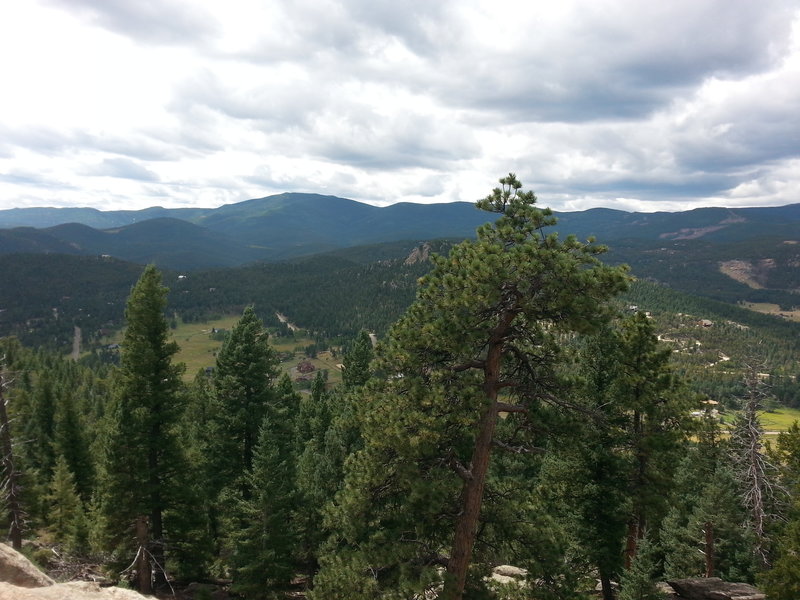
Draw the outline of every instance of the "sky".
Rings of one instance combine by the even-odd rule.
[[[0,209],[41,206],[91,206],[102,210],[165,207],[210,207],[290,191],[337,195],[381,206],[401,202],[473,201],[487,195],[501,177],[512,171],[545,205],[562,212],[601,206],[632,211],[683,210],[703,206],[774,206],[800,202],[800,5],[794,0],[579,0],[286,0],[27,0],[0,3]]]

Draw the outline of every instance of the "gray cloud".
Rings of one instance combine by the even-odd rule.
[[[12,184],[41,189],[77,189],[73,185],[47,174],[43,174],[38,172],[23,170],[15,170],[5,173],[0,173],[0,181]]]
[[[122,201],[133,196],[181,206],[241,200],[242,189],[274,192],[297,189],[341,194],[375,202],[471,200],[487,191],[501,174],[514,170],[532,187],[563,202],[610,202],[619,197],[658,204],[721,202],[794,202],[799,188],[800,111],[800,11],[792,0],[732,3],[728,0],[681,0],[659,4],[628,0],[530,4],[510,10],[512,2],[467,0],[389,2],[385,0],[276,0],[257,5],[154,0],[43,0],[65,25],[68,39],[78,42],[86,30],[88,57],[103,42],[114,45],[109,55],[125,66],[114,74],[114,61],[101,62],[102,80],[79,61],[62,61],[89,87],[135,68],[138,51],[150,69],[164,56],[165,71],[135,73],[128,89],[125,77],[113,78],[125,98],[136,98],[123,110],[105,112],[96,124],[86,110],[61,110],[59,99],[30,94],[41,108],[24,122],[9,110],[0,115],[0,169],[5,202],[28,201],[30,189],[46,189],[43,182],[65,182],[64,191],[85,189],[71,197]],[[32,80],[19,77],[7,89],[25,91]],[[92,89],[69,96],[75,101],[92,97]],[[114,95],[96,95],[113,108]],[[50,62],[46,56],[36,63],[43,70]],[[252,6],[264,11],[248,19]],[[37,73],[37,80],[48,81],[48,72]],[[42,173],[40,182],[24,174]],[[126,181],[96,180],[98,175]]]
[[[532,29],[530,37],[511,53],[482,56],[476,48],[470,56],[454,51],[436,72],[445,75],[433,90],[449,104],[462,104],[515,120],[544,121],[581,121],[641,118],[671,103],[677,95],[686,94],[709,76],[740,77],[774,66],[788,45],[794,7],[786,2],[731,4],[722,0],[673,2],[661,5],[633,1],[612,3],[581,4],[568,22],[554,31],[545,22],[542,29]]]
[[[86,174],[94,176],[104,176],[150,182],[156,182],[160,179],[157,174],[138,163],[126,158],[107,158],[97,165],[86,169]]]
[[[176,44],[195,43],[200,40],[212,37],[218,31],[214,21],[201,7],[194,4],[177,0],[104,0],[100,2],[92,0],[48,0],[50,4],[72,13],[79,12],[91,21],[102,27],[139,41],[170,45]]]

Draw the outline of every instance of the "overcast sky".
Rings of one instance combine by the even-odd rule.
[[[331,194],[373,203],[471,201],[488,194],[498,178],[511,171],[539,196],[540,204],[562,211],[602,206],[630,210],[679,210],[701,206],[779,205],[800,202],[800,9],[796,0],[584,0],[580,1],[464,0],[27,0],[0,4],[0,208],[39,206],[91,206],[103,209],[200,206],[211,207],[291,190]]]

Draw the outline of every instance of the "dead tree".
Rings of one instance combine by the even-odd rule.
[[[24,515],[20,500],[20,492],[19,473],[15,467],[12,438],[7,408],[7,397],[5,391],[9,382],[3,367],[3,361],[0,361],[0,451],[2,451],[2,465],[3,469],[2,492],[9,518],[9,539],[14,550],[22,550],[22,535],[24,520]]]
[[[741,485],[741,500],[748,513],[748,526],[755,538],[753,551],[761,568],[768,568],[770,564],[769,555],[769,542],[766,528],[767,522],[773,518],[769,508],[773,504],[775,491],[774,484],[777,471],[767,460],[764,450],[764,431],[758,419],[758,412],[763,409],[763,403],[768,394],[768,389],[762,372],[765,368],[763,362],[751,360],[745,364],[745,396],[741,414],[736,420],[732,434],[732,443],[733,461],[738,474],[737,478]]]

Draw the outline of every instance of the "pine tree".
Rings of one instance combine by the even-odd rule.
[[[94,482],[94,468],[85,431],[76,407],[75,394],[69,390],[62,390],[62,394],[56,411],[53,443],[56,454],[64,458],[70,472],[74,475],[76,488],[82,501],[89,502]]]
[[[774,553],[775,557],[771,569],[761,575],[760,582],[771,600],[794,600],[800,597],[800,527],[800,425],[796,420],[786,432],[779,434],[776,447],[773,452],[773,461],[780,466],[782,487],[792,496],[791,505],[783,516],[784,523],[776,533]]]
[[[621,581],[619,600],[665,600],[665,594],[656,588],[656,573],[658,569],[655,553],[655,548],[646,535],[640,541],[637,554],[630,567],[624,571]]]
[[[629,414],[626,434],[632,461],[628,482],[631,501],[625,552],[625,566],[629,567],[637,551],[638,542],[651,521],[657,526],[667,509],[665,500],[681,449],[681,443],[689,432],[688,416],[691,408],[699,401],[680,384],[669,363],[671,350],[659,344],[652,322],[641,312],[623,321],[614,388],[610,396]]]
[[[187,464],[179,446],[177,428],[181,421],[184,407],[180,393],[182,365],[172,364],[172,358],[178,350],[177,344],[168,340],[169,328],[164,314],[167,290],[161,283],[161,273],[152,265],[148,265],[128,297],[126,313],[127,327],[123,336],[121,365],[115,379],[112,406],[108,413],[101,443],[98,501],[98,510],[104,535],[103,549],[115,551],[120,560],[129,562],[138,553],[133,541],[132,528],[138,517],[146,517],[149,521],[150,537],[145,549],[153,559],[157,585],[165,582],[167,532],[171,539],[180,539],[180,532],[170,528],[169,509],[178,507],[186,490],[180,478],[187,473]]]
[[[229,568],[234,543],[233,539],[242,526],[239,518],[229,510],[231,506],[251,502],[254,489],[251,483],[255,447],[259,437],[259,431],[269,411],[269,406],[276,400],[277,358],[268,341],[268,334],[252,306],[248,306],[232,329],[217,356],[216,366],[204,395],[200,400],[205,422],[202,431],[197,432],[197,439],[201,441],[204,471],[204,485],[207,503],[210,532],[215,543],[219,570],[223,572]]]
[[[253,462],[246,479],[249,493],[239,498],[234,510],[234,519],[240,524],[232,534],[233,591],[250,598],[260,598],[267,594],[277,594],[288,587],[294,574],[294,559],[297,543],[297,532],[294,517],[298,498],[295,487],[294,419],[298,400],[288,376],[284,375],[278,384],[274,399],[269,405],[259,433],[258,441],[254,449]]]
[[[364,447],[348,460],[345,485],[328,519],[339,530],[330,554],[315,582],[315,598],[335,597],[347,578],[369,564],[377,575],[375,582],[349,581],[355,597],[367,597],[376,586],[401,594],[419,593],[438,578],[442,547],[450,546],[442,598],[457,600],[463,596],[479,526],[493,443],[501,411],[526,431],[526,415],[545,398],[553,401],[560,333],[590,331],[608,316],[602,302],[625,287],[624,269],[605,267],[595,257],[605,249],[569,237],[561,242],[556,235],[544,236],[542,228],[555,223],[549,212],[534,208],[535,197],[510,174],[491,195],[478,203],[479,208],[502,214],[496,222],[479,228],[477,241],[467,241],[452,248],[448,257],[433,257],[434,270],[422,280],[416,301],[393,327],[376,366],[387,378],[365,386],[358,416]]]
[[[56,541],[65,544],[70,551],[80,553],[85,553],[87,544],[87,535],[85,517],[82,504],[75,485],[75,479],[64,457],[57,456],[47,501],[49,506],[48,522],[50,531]]]
[[[51,372],[41,371],[36,379],[31,400],[31,413],[26,421],[23,433],[24,438],[32,442],[26,449],[28,467],[43,473],[48,480],[52,473],[55,462],[55,454],[53,444],[55,428],[56,400],[53,381]]]
[[[800,597],[800,547],[800,500],[793,506],[793,513],[785,527],[776,540],[776,553],[777,557],[773,564],[771,569],[763,574],[760,580],[768,597],[772,600],[795,600]]]
[[[319,546],[325,536],[322,525],[322,507],[334,497],[328,491],[332,482],[326,472],[328,457],[325,452],[325,436],[331,423],[330,394],[325,388],[325,382],[321,372],[317,372],[310,393],[301,397],[296,423],[295,439],[297,460],[296,477],[296,486],[299,499],[296,514],[296,520],[299,540],[298,562],[303,565],[309,576],[316,572],[317,568],[316,558]]]
[[[245,310],[219,352],[212,380],[212,389],[217,405],[216,417],[219,437],[214,453],[216,460],[214,466],[220,489],[237,485],[246,495],[245,474],[252,466],[253,454],[259,430],[273,396],[278,363],[274,352],[268,343],[267,332],[251,305]]]
[[[374,354],[371,340],[369,334],[363,329],[343,357],[343,369],[342,374],[343,384],[346,388],[351,389],[363,385],[369,379],[370,375],[369,366]]]

